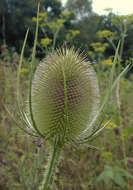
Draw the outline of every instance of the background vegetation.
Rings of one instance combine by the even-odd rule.
[[[34,41],[35,26],[37,20],[36,16],[37,4],[38,1],[32,0],[25,0],[21,1],[15,0],[1,0],[0,3],[0,92],[0,190],[38,190],[38,185],[42,178],[43,169],[46,163],[46,158],[49,147],[38,139],[32,138],[28,136],[15,125],[5,109],[5,107],[9,107],[14,113],[17,112],[16,107],[16,72],[18,65],[20,53],[27,28],[31,29],[25,51],[25,57],[21,71],[22,75],[21,80],[21,89],[22,95],[26,101],[27,91],[27,85],[29,69],[29,62],[31,59],[31,54]],[[119,62],[115,74],[116,77],[127,64],[132,63],[133,55],[133,15],[122,16],[114,14],[111,9],[107,9],[107,14],[100,16],[92,11],[92,0],[68,0],[65,6],[58,0],[41,0],[41,8],[39,16],[39,34],[37,48],[36,64],[52,50],[61,46],[75,46],[75,48],[85,52],[88,58],[96,70],[100,88],[101,100],[102,100],[108,87],[108,78],[112,64],[118,41],[121,40],[121,44],[119,52]],[[64,155],[58,169],[56,183],[59,190],[133,190],[133,97],[133,75],[131,69],[121,80],[112,94],[111,99],[105,111],[104,118],[99,118],[102,124],[111,119],[110,123],[97,139],[91,143],[99,149],[74,148],[67,146],[64,151]],[[19,116],[16,118],[19,123]]]

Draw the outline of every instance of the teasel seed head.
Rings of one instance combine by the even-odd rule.
[[[38,66],[36,70],[32,84],[32,107],[34,119],[39,130],[44,136],[48,134],[50,139],[57,137],[64,140],[64,142],[68,142],[75,139],[79,139],[80,135],[84,132],[89,125],[94,116],[99,104],[99,91],[95,72],[88,61],[86,61],[86,57],[81,54],[73,48],[70,49],[64,48],[55,51],[48,55]],[[90,130],[88,132],[90,135],[92,132],[92,126],[90,126]]]

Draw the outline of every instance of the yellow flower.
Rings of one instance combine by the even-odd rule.
[[[42,38],[40,42],[40,44],[44,47],[45,47],[51,43],[52,41],[52,39],[48,38]]]
[[[66,35],[66,39],[69,41],[71,41],[74,37],[80,33],[80,31],[78,30],[72,30],[70,29]]]
[[[88,51],[88,55],[93,56],[94,53],[92,51]]]
[[[102,46],[102,43],[100,42],[95,42],[94,44],[94,42],[90,44],[92,47],[98,47]]]
[[[32,17],[32,22],[36,22],[37,21],[37,17]],[[42,20],[42,18],[38,18],[38,21]]]
[[[64,25],[62,24],[66,21],[63,19],[57,19],[56,21],[58,25]]]
[[[50,22],[49,25],[50,28],[55,31],[59,28],[59,26],[57,22]]]
[[[32,21],[35,22],[36,22],[37,18],[36,17],[32,17]]]
[[[22,68],[21,71],[21,73],[25,73],[29,72],[27,68]]]
[[[109,66],[112,66],[113,63],[111,58],[107,59],[101,62],[101,64]]]
[[[79,34],[81,32],[78,30],[69,30],[69,31],[72,35],[73,37]]]
[[[95,52],[104,52],[106,48],[108,45],[108,43],[107,43],[95,42],[97,43],[92,43],[89,45],[93,47]]]
[[[41,12],[43,13],[39,13],[39,17],[43,17],[47,16],[47,13],[45,12]]]
[[[100,38],[104,38],[109,37],[114,35],[114,32],[113,32],[109,30],[101,30],[97,32],[98,37]]]
[[[54,21],[49,23],[49,27],[53,30],[55,31],[61,27],[62,27],[65,21],[64,19],[58,19]]]
[[[94,48],[95,52],[104,52],[105,51],[105,47],[96,47],[98,48]]]
[[[108,47],[110,45],[107,43],[103,43],[104,48],[105,47]]]

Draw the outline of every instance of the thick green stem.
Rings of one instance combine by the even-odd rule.
[[[52,186],[53,181],[55,173],[55,171],[57,167],[58,163],[61,150],[61,148],[58,144],[57,142],[53,147],[52,146],[50,152],[49,156],[48,161],[46,168],[46,171],[45,171],[42,183],[39,189],[40,190],[48,190],[49,186]]]

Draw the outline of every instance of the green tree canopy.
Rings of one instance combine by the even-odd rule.
[[[66,8],[71,11],[74,12],[77,18],[81,19],[82,17],[90,15],[90,14],[92,11],[92,0],[68,0],[66,4]]]

